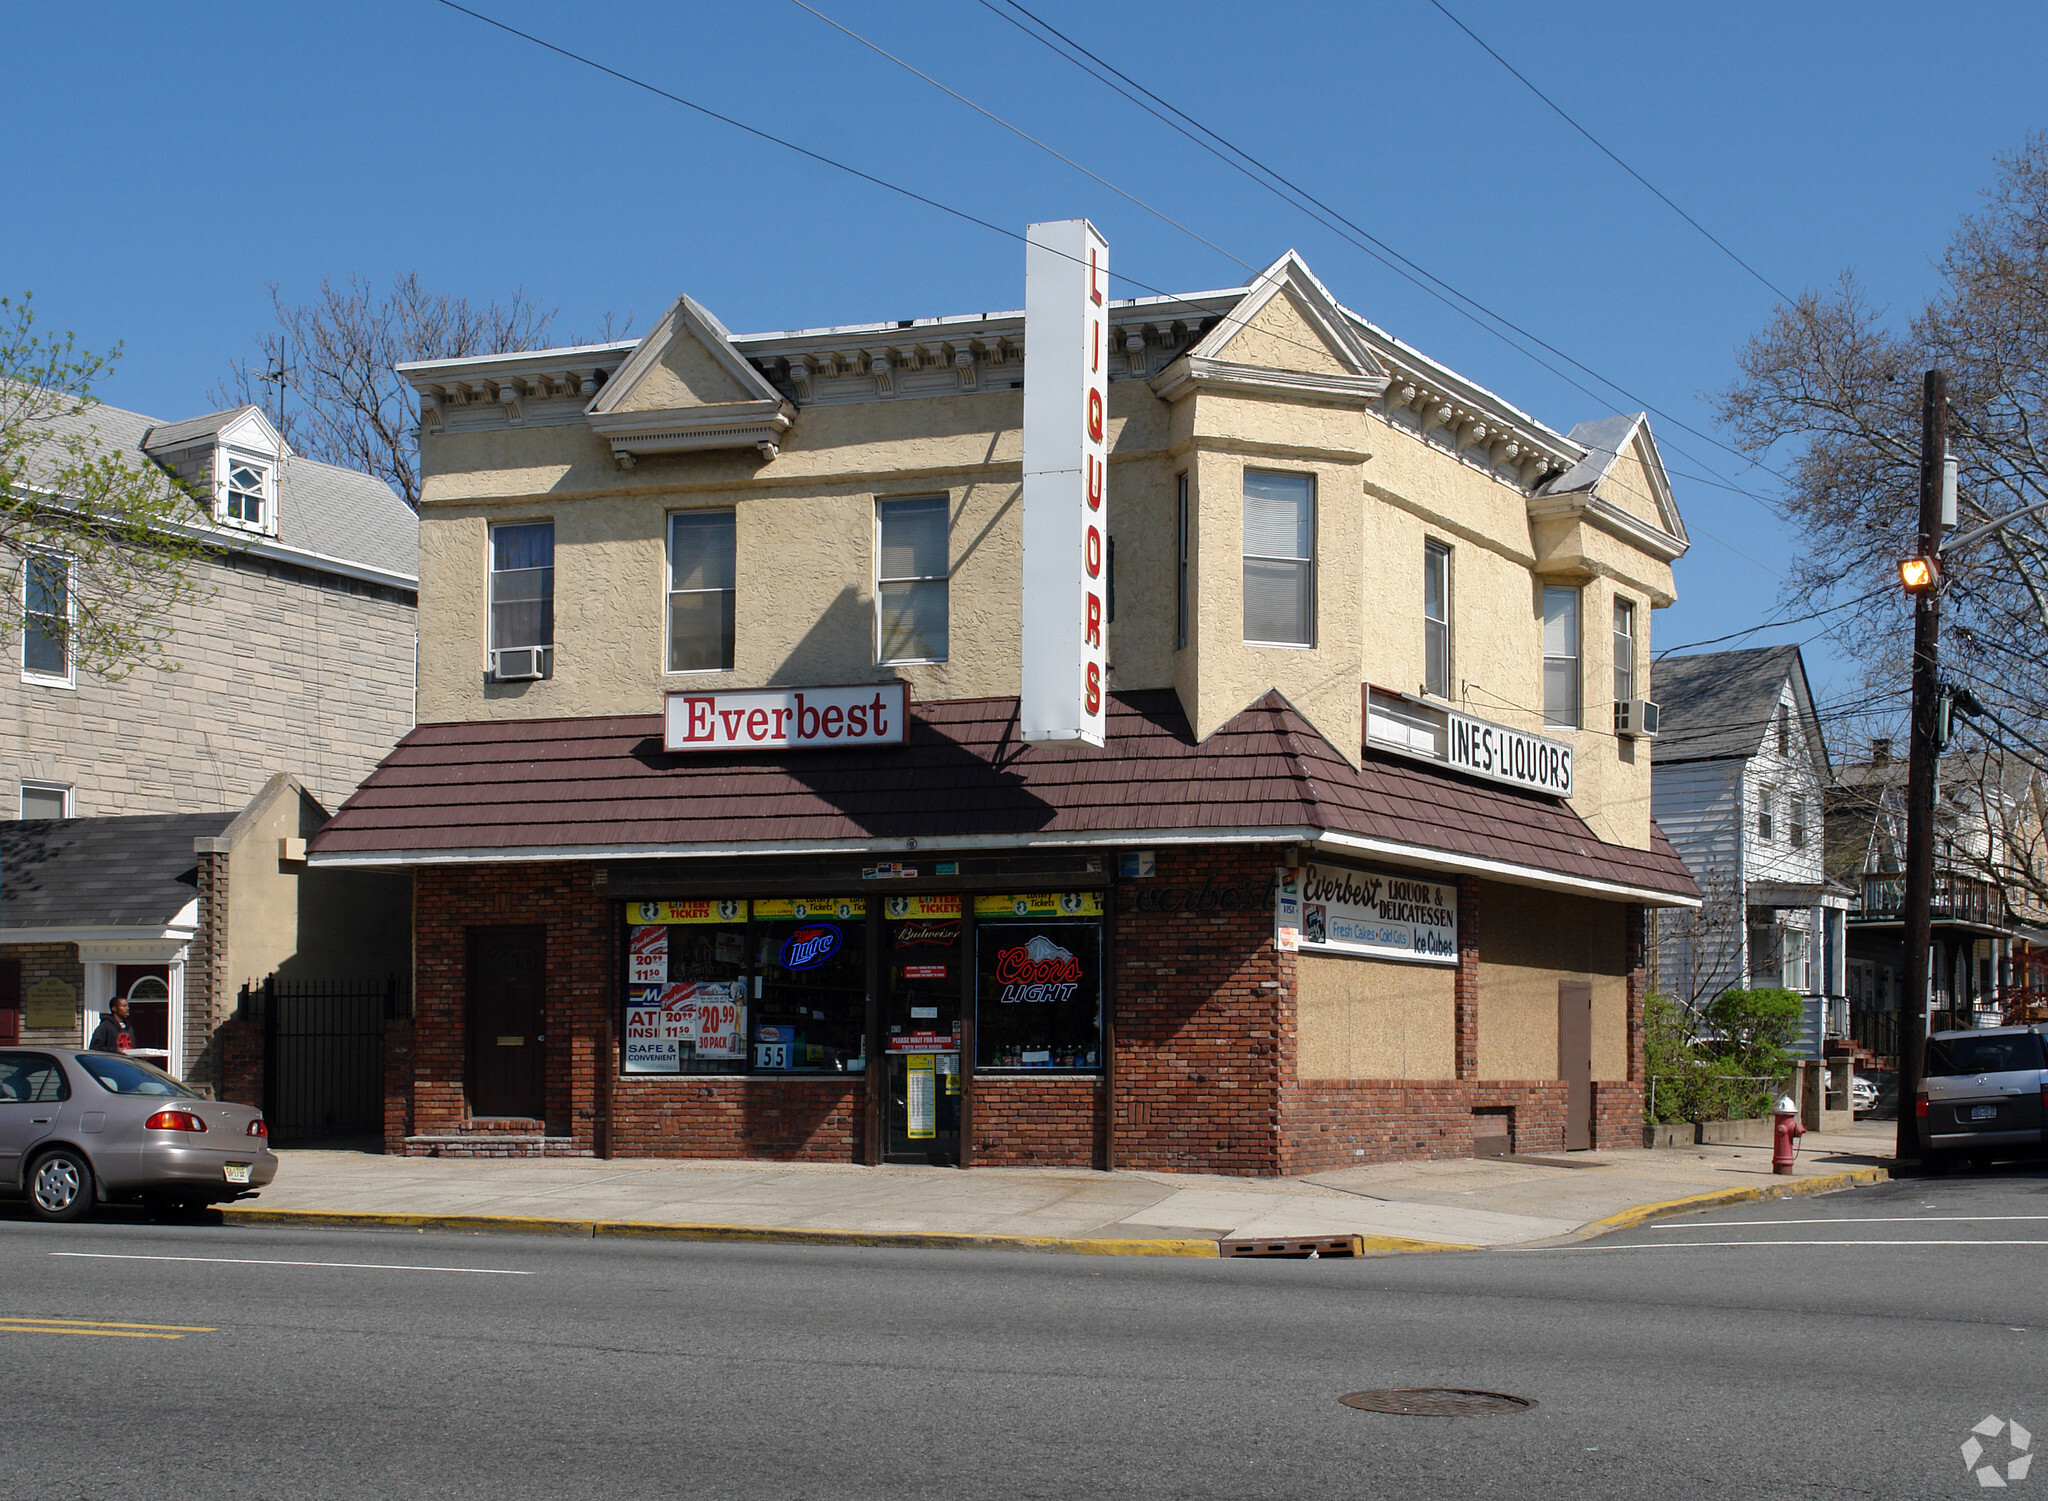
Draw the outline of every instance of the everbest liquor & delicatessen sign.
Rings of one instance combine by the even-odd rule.
[[[811,749],[857,745],[896,745],[904,742],[908,686],[900,681],[882,684],[708,692],[676,691],[666,695],[664,749],[669,752]]]
[[[1455,966],[1458,957],[1456,885],[1417,873],[1309,864],[1279,872],[1275,909],[1277,947]]]

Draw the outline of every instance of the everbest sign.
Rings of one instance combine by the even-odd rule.
[[[1416,873],[1307,863],[1298,869],[1280,869],[1275,890],[1276,948],[1446,965],[1458,963],[1458,900],[1456,884]]]
[[[1028,225],[1026,277],[1026,372],[1023,423],[1024,490],[1019,735],[1024,741],[1079,741],[1100,747],[1105,739],[1107,550],[1106,417],[1109,351],[1107,242],[1086,219]]]
[[[811,749],[833,747],[902,744],[907,713],[907,684],[893,683],[846,686],[702,692],[678,691],[666,695],[664,749],[670,752]]]

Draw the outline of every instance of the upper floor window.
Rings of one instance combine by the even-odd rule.
[[[238,526],[261,531],[273,530],[273,466],[257,460],[232,454],[223,454],[224,474],[220,489],[220,519]]]
[[[56,784],[24,782],[19,787],[19,817],[23,820],[55,820],[69,817],[70,799],[70,788]]]
[[[1308,474],[1247,470],[1244,474],[1244,638],[1247,642],[1312,647],[1314,616],[1314,479]]]
[[[74,666],[70,643],[73,609],[70,559],[55,554],[32,553],[23,564],[23,675],[29,680],[69,686],[74,680]]]
[[[1788,834],[1787,841],[1792,848],[1799,849],[1805,847],[1807,832],[1807,807],[1805,799],[1795,795],[1788,802]]]
[[[878,662],[885,663],[946,661],[949,649],[949,500],[943,496],[878,502],[877,603]]]
[[[1771,841],[1775,839],[1774,809],[1778,788],[1773,784],[1760,784],[1758,801],[1757,833],[1760,840]]]
[[[1572,587],[1546,586],[1543,591],[1544,622],[1543,633],[1543,662],[1544,724],[1549,727],[1577,729],[1581,724],[1580,621],[1580,590]]]
[[[1781,757],[1790,756],[1790,712],[1788,706],[1780,704],[1777,712],[1775,729],[1778,753]]]
[[[672,672],[730,670],[734,663],[735,624],[736,524],[733,509],[672,513],[670,519],[669,557],[670,565],[668,670]]]
[[[1190,541],[1189,490],[1188,474],[1182,473],[1177,478],[1176,529],[1177,566],[1176,579],[1176,649],[1186,648],[1188,641]]]
[[[1614,603],[1613,651],[1614,698],[1616,703],[1627,703],[1635,698],[1635,607],[1632,601],[1617,599]]]
[[[497,525],[491,528],[490,644],[492,651],[554,644],[554,527],[552,521]]]
[[[1423,589],[1423,607],[1425,654],[1424,692],[1445,699],[1450,698],[1451,658],[1451,633],[1449,609],[1451,552],[1444,544],[1431,540],[1425,542]]]

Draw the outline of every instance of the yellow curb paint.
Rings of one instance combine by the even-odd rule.
[[[1782,1182],[1713,1191],[1634,1207],[1586,1224],[1570,1235],[1571,1240],[1586,1239],[1664,1219],[1729,1205],[1824,1193],[1887,1182],[1891,1173],[1883,1167],[1863,1167],[1838,1173],[1788,1179]]]
[[[594,1222],[588,1221],[516,1216],[404,1214],[371,1212],[241,1208],[225,1208],[221,1212],[226,1223],[290,1225],[324,1228],[402,1229],[418,1231],[487,1232],[581,1237],[588,1238],[596,1232]]]
[[[1386,1253],[1423,1253],[1479,1250],[1477,1246],[1467,1244],[1430,1242],[1385,1236],[1363,1235],[1356,1237],[1359,1244],[1359,1254]]]
[[[846,1245],[873,1248],[960,1249],[1001,1250],[1113,1256],[1216,1258],[1220,1252],[1214,1240],[1174,1239],[1037,1237],[937,1232],[874,1232],[808,1228],[673,1224],[630,1222],[598,1222],[595,1234],[606,1237],[787,1244]]]

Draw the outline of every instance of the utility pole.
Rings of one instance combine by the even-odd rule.
[[[1934,890],[1934,813],[1938,762],[1940,557],[1942,549],[1942,504],[1948,408],[1945,373],[1935,369],[1925,374],[1923,395],[1918,556],[1932,565],[1925,586],[1916,592],[1907,806],[1907,849],[1902,911],[1904,923],[1904,968],[1897,1098],[1897,1161],[1918,1162],[1923,1153],[1917,1109],[1926,1043],[1930,985],[1931,909]]]

